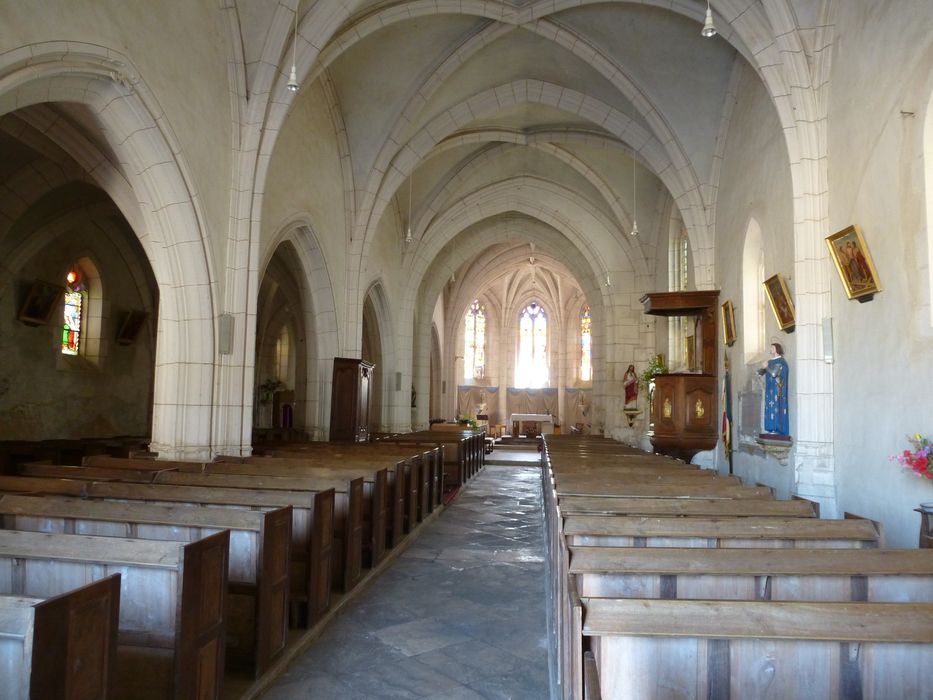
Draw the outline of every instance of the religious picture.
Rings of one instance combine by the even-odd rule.
[[[771,348],[771,358],[757,371],[765,378],[764,417],[764,430],[766,434],[788,436],[789,432],[788,386],[789,378],[789,366],[783,356],[783,346],[779,343],[772,343]]]
[[[784,279],[780,272],[765,280],[764,285],[775,317],[781,330],[792,329],[795,324],[795,309],[788,289]]]
[[[881,289],[876,270],[858,226],[854,225],[826,238],[826,242],[845,290],[848,299],[868,300]]]
[[[63,287],[51,284],[37,279],[29,286],[17,315],[17,319],[29,325],[43,325],[49,322],[53,312],[57,307],[64,291]]]
[[[729,300],[722,304],[721,309],[721,316],[723,331],[723,339],[726,346],[732,346],[736,339],[736,334],[733,303]]]

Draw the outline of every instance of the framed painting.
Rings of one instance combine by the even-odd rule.
[[[852,300],[867,301],[877,292],[882,291],[877,273],[863,237],[857,225],[852,225],[830,236],[825,239],[848,299]]]
[[[696,366],[696,339],[695,335],[690,335],[685,337],[684,342],[684,353],[685,363],[687,371],[693,371]]]
[[[126,311],[124,315],[116,336],[116,343],[122,345],[129,345],[133,343],[148,318],[148,312],[139,310]]]
[[[55,309],[59,307],[64,291],[63,287],[51,284],[37,279],[28,285],[23,294],[23,299],[16,317],[25,324],[34,326],[48,324]]]
[[[777,273],[763,282],[773,312],[781,330],[788,330],[793,328],[795,324],[795,311],[792,299],[784,279],[781,273]]]
[[[732,346],[736,339],[736,334],[733,303],[729,300],[721,305],[721,317],[723,333],[723,339],[726,346]]]

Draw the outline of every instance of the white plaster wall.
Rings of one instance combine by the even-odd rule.
[[[837,38],[833,58],[829,110],[829,234],[855,223],[861,227],[884,289],[868,304],[847,300],[834,269],[831,284],[835,349],[834,380],[834,425],[838,501],[841,509],[882,521],[888,545],[916,547],[920,517],[911,511],[921,501],[933,501],[933,482],[902,473],[887,457],[907,447],[906,433],[933,435],[933,336],[928,313],[923,312],[930,282],[926,246],[930,212],[923,212],[923,125],[933,85],[933,13],[926,0],[901,0],[895,13],[861,3],[837,3]]]
[[[727,88],[729,73],[735,50],[719,37],[709,40],[700,35],[699,26],[682,15],[659,8],[644,6],[633,8],[631,13],[620,13],[608,2],[581,7],[561,14],[560,21],[573,29],[579,28],[598,49],[608,55],[627,71],[633,80],[659,108],[670,125],[675,130],[700,180],[707,181],[712,164],[713,149],[709,145],[715,141],[721,100]],[[692,65],[696,70],[684,70],[683,65]]]
[[[224,269],[225,247],[229,217],[229,184],[231,165],[232,122],[227,69],[228,50],[224,20],[218,4],[201,2],[174,2],[170,11],[148,3],[129,3],[118,0],[96,0],[92,2],[73,2],[69,0],[52,0],[42,3],[41,19],[35,3],[3,1],[0,17],[0,51],[41,42],[68,40],[104,46],[126,54],[165,112],[152,115],[169,125],[180,146],[179,158],[187,167],[194,181],[189,183],[206,219],[205,224],[212,241],[213,265],[218,274]]]
[[[336,137],[319,84],[303,89],[285,122],[272,155],[263,200],[261,250],[267,250],[274,235],[279,233],[283,224],[302,212],[308,215],[318,243],[322,250],[333,289],[338,327],[346,317],[347,272],[346,268],[347,228],[340,160]]]
[[[745,65],[738,83],[735,104],[724,150],[716,214],[716,266],[721,303],[731,299],[735,307],[737,341],[731,348],[725,348],[720,337],[720,376],[723,368],[723,350],[729,354],[732,370],[734,457],[734,472],[748,482],[764,483],[775,488],[779,496],[786,498],[792,491],[795,481],[792,464],[783,465],[768,456],[758,446],[740,445],[738,440],[740,417],[739,392],[762,392],[762,385],[757,376],[759,364],[745,365],[744,360],[742,313],[742,274],[743,248],[749,220],[753,217],[760,224],[765,251],[765,278],[779,271],[785,278],[792,293],[794,289],[793,213],[790,168],[786,144],[773,104],[759,79],[752,69]],[[792,437],[796,433],[795,370],[795,335],[779,331],[770,307],[766,312],[766,342],[781,342],[791,369],[790,400]],[[722,472],[727,469],[720,450],[718,458]]]

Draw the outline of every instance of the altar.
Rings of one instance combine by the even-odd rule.
[[[554,430],[554,417],[549,414],[531,414],[513,413],[510,417],[510,428],[514,428],[515,423],[518,423],[517,435],[513,433],[513,437],[524,435],[523,426],[523,422],[536,422],[540,424],[540,432],[543,434],[552,434]]]

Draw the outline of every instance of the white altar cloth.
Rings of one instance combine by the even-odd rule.
[[[552,415],[548,414],[529,414],[513,413],[510,417],[510,423],[509,427],[513,428],[516,422],[518,423],[518,435],[523,435],[523,423],[527,421],[540,423],[541,434],[552,434],[554,427],[554,419]]]

